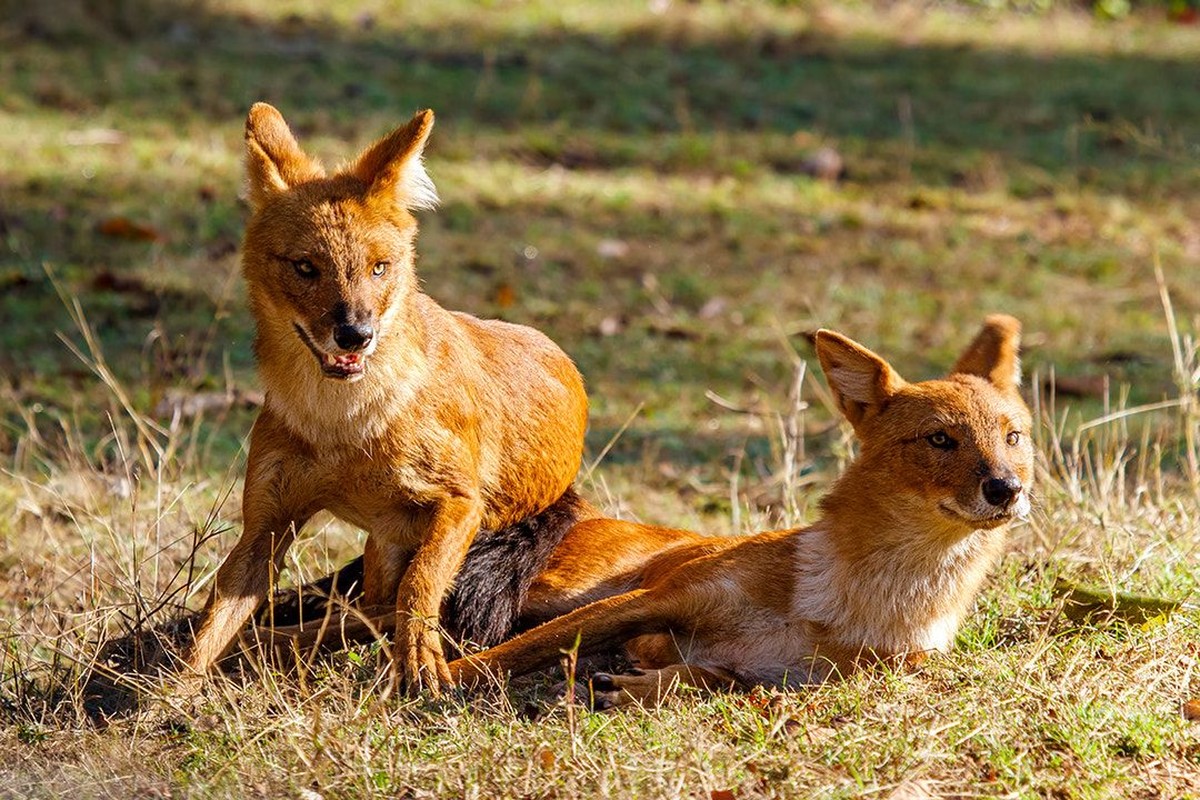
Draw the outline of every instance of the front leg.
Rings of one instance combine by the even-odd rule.
[[[402,578],[396,597],[396,631],[392,667],[392,684],[403,682],[411,694],[423,688],[437,696],[441,687],[452,683],[443,652],[439,620],[442,602],[482,522],[483,503],[477,494],[455,496],[441,502],[435,509],[428,529]]]
[[[252,447],[243,496],[244,532],[218,571],[194,640],[184,656],[185,667],[192,679],[202,676],[225,654],[250,616],[267,598],[288,548],[312,511],[300,509],[293,499],[294,486],[286,474],[281,456],[256,454]]]

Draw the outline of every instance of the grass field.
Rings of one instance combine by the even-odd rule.
[[[1200,30],[1166,22],[1154,6],[1114,24],[1074,9],[1033,16],[950,3],[419,2],[124,0],[96,9],[81,0],[0,1],[0,734],[0,796],[23,797],[840,797],[1200,797],[1200,727],[1184,710],[1200,698],[1200,446],[1200,91]],[[427,161],[444,203],[422,219],[418,268],[429,292],[448,307],[538,326],[576,358],[593,398],[584,491],[615,514],[727,535],[804,522],[853,447],[831,415],[804,332],[831,326],[880,351],[912,379],[941,373],[990,310],[1024,320],[1029,396],[1041,418],[1038,503],[949,654],[911,672],[873,672],[804,693],[683,697],[658,710],[599,715],[554,700],[555,675],[472,697],[378,703],[374,653],[348,652],[299,681],[271,674],[215,684],[196,713],[164,692],[137,713],[96,727],[83,712],[78,683],[100,640],[197,604],[240,527],[240,481],[256,386],[237,250],[247,208],[239,198],[243,115],[260,98],[278,105],[310,149],[335,164],[425,106],[439,113]],[[1175,613],[1145,615],[1138,604],[1081,624],[1063,615],[1061,581],[1184,603]],[[361,548],[359,533],[331,520],[311,527],[290,557],[289,579],[313,578]],[[821,148],[836,150],[846,169],[837,181],[807,174]],[[798,462],[786,468],[780,422],[798,414]]]

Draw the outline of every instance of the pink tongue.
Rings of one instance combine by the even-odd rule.
[[[336,363],[340,365],[353,365],[358,363],[360,359],[359,354],[349,354],[347,355],[339,355],[335,357]]]

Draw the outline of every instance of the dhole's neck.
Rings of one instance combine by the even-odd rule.
[[[293,434],[318,448],[358,445],[381,436],[401,418],[426,380],[429,372],[426,344],[429,337],[430,321],[422,300],[433,302],[416,292],[387,316],[377,348],[368,359],[364,377],[352,382],[325,377],[316,359],[298,337],[289,320],[278,320],[266,313],[256,313],[258,328],[255,346],[260,375],[266,394],[265,409],[279,417]]]
[[[1004,529],[974,530],[944,517],[925,498],[897,493],[894,483],[904,477],[875,474],[854,464],[822,500],[823,518],[805,533],[808,543],[799,547],[799,601],[841,646],[885,656],[929,650],[945,650],[951,645],[959,624],[1003,544]]]

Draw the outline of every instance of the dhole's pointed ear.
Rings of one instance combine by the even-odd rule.
[[[857,427],[869,412],[882,410],[890,398],[907,383],[882,357],[850,339],[835,332],[822,329],[813,334],[818,357],[839,408],[850,423]]]
[[[957,361],[951,373],[973,375],[984,378],[1002,391],[1013,391],[1019,386],[1021,379],[1019,351],[1021,324],[1016,318],[1005,315],[989,315],[985,320],[983,327]]]
[[[368,193],[371,198],[398,203],[410,210],[435,208],[438,202],[436,190],[422,163],[422,154],[434,123],[434,113],[427,109],[417,113],[409,123],[381,139],[361,154],[351,168],[351,172],[369,187]]]
[[[303,153],[279,111],[269,104],[260,102],[253,105],[247,117],[245,135],[247,154],[247,174],[250,204],[257,209],[272,196],[300,183],[323,177],[325,173],[319,163]]]

